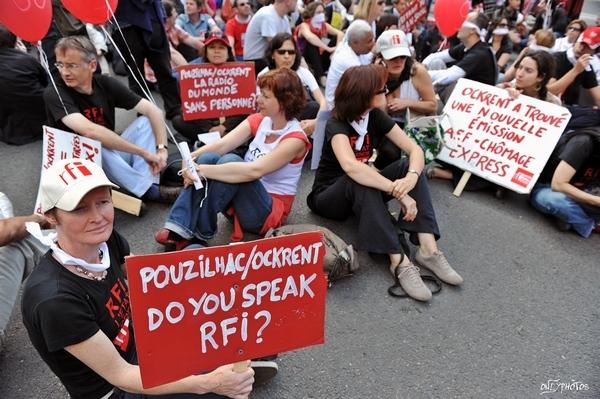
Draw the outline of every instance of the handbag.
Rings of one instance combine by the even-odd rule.
[[[449,116],[446,114],[430,116],[420,116],[411,118],[410,108],[407,108],[405,130],[406,134],[416,142],[422,149],[424,153],[425,165],[433,161],[441,151],[444,144],[443,136],[444,131],[441,125],[442,119]]]

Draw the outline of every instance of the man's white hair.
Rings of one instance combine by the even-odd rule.
[[[346,36],[349,43],[352,43],[360,40],[368,33],[372,33],[372,29],[368,22],[364,20],[358,19],[354,21],[348,28],[346,32]]]

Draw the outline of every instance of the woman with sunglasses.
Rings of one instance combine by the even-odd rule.
[[[400,30],[386,30],[378,39],[376,43],[374,63],[381,63],[387,70],[387,80],[386,85],[389,91],[387,95],[387,112],[398,125],[404,128],[407,110],[415,114],[434,114],[438,108],[432,81],[424,66],[415,62],[411,55],[409,44],[405,34]],[[391,162],[400,158],[401,150],[388,140],[384,139],[382,143],[377,146],[378,154],[375,166],[381,169]]]
[[[409,232],[411,242],[420,247],[416,252],[416,261],[436,274],[441,280],[454,285],[461,284],[463,280],[452,268],[438,247],[436,241],[440,236],[426,180],[423,176],[424,158],[421,148],[384,112],[387,72],[382,65],[367,65],[349,68],[342,76],[335,92],[335,101],[331,119],[327,122],[322,153],[311,192],[306,200],[310,209],[321,216],[337,220],[344,220],[353,214],[358,218],[358,232],[357,249],[389,256],[391,272],[407,294],[418,300],[425,301],[431,299],[431,292],[422,281],[418,269],[404,253],[397,228]],[[393,162],[380,171],[370,165],[373,155],[373,142],[385,137],[409,156]],[[399,202],[402,215],[397,222],[391,217],[386,204],[393,199]]]
[[[385,0],[360,0],[354,9],[354,19],[361,19],[367,21],[371,25],[374,36],[376,33],[376,23],[380,17],[384,15],[385,9]]]
[[[232,365],[221,367],[210,373],[190,376],[177,381],[151,388],[143,388],[136,354],[135,333],[131,323],[131,312],[127,281],[123,264],[130,251],[127,241],[113,229],[114,211],[111,196],[111,187],[117,187],[108,180],[101,167],[89,161],[80,159],[64,159],[56,162],[43,173],[40,191],[41,207],[45,217],[56,229],[56,234],[48,250],[29,277],[24,289],[22,303],[23,320],[32,343],[44,361],[59,378],[71,398],[92,399],[127,399],[174,398],[171,394],[180,394],[176,398],[247,398],[252,388],[253,371],[249,369],[240,374],[233,371]],[[219,394],[200,395],[212,391]]]
[[[333,27],[325,21],[325,9],[323,3],[316,1],[307,5],[302,14],[303,21],[295,30],[295,37],[305,59],[308,64],[312,69],[315,77],[320,81],[322,86],[325,86],[325,73],[329,67],[331,54],[335,51],[336,45],[342,42],[344,36],[343,32]],[[335,37],[335,42],[331,44],[331,37]]]
[[[258,73],[259,77],[271,70],[286,68],[295,72],[299,78],[307,93],[308,99],[298,118],[301,122],[301,127],[308,136],[312,135],[316,122],[317,111],[326,109],[326,101],[313,74],[306,68],[300,65],[301,59],[297,45],[290,33],[279,33],[273,37],[265,53],[265,58],[268,66]]]
[[[193,241],[205,242],[215,236],[217,229],[217,217],[220,212],[234,216],[234,231],[231,240],[238,241],[243,238],[243,231],[261,234],[284,223],[291,210],[304,160],[310,145],[296,118],[305,103],[305,94],[298,76],[288,68],[281,68],[262,75],[258,80],[260,91],[257,101],[259,113],[250,116],[232,131],[217,141],[202,147],[192,153],[198,175],[203,177],[204,188],[196,190],[192,184],[194,179],[184,166],[184,182],[186,187],[171,208],[165,227],[156,233],[155,238],[159,243],[177,250],[184,248]],[[230,152],[250,140],[249,147],[243,158]]]
[[[512,55],[513,46],[509,36],[509,27],[507,18],[503,18],[494,21],[490,24],[490,28],[488,32],[487,41],[490,45],[490,47],[495,56],[496,61],[499,73],[504,74],[508,63]],[[501,75],[498,80],[503,81]]]
[[[187,139],[188,143],[192,144],[196,142],[198,133],[213,132],[217,132],[222,136],[231,131],[243,121],[247,115],[235,115],[226,117],[222,124],[219,118],[209,119],[203,119],[192,121],[184,121],[182,115],[178,115],[172,119],[173,127]],[[227,62],[234,62],[235,59],[233,51],[227,38],[222,33],[210,33],[205,41],[205,63],[217,66],[221,65]]]
[[[580,19],[576,19],[571,21],[567,27],[565,36],[557,39],[552,49],[553,52],[557,52],[566,51],[574,46],[581,33],[587,28],[587,24],[584,20]]]

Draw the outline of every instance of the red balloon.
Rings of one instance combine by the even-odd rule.
[[[51,23],[52,15],[51,0],[0,0],[0,22],[11,32],[24,40],[31,42],[36,42],[42,39],[47,33]]]
[[[109,20],[112,15],[107,7],[107,2],[114,13],[118,3],[118,0],[61,0],[64,6],[71,14],[85,23],[98,24],[102,24]]]
[[[437,26],[442,34],[447,37],[451,36],[457,32],[465,21],[470,10],[470,0],[436,0],[434,7],[434,14]]]

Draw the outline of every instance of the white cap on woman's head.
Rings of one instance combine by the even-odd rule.
[[[42,212],[45,213],[54,208],[56,208],[66,211],[73,211],[84,196],[92,190],[96,188],[105,186],[117,188],[119,187],[112,183],[106,176],[100,166],[90,161],[82,159],[64,159],[55,163],[43,172],[41,180],[41,204]]]
[[[399,30],[388,30],[383,32],[377,40],[376,45],[376,50],[381,54],[384,59],[389,60],[401,56],[405,56],[410,57],[411,55],[409,43],[403,31]]]

